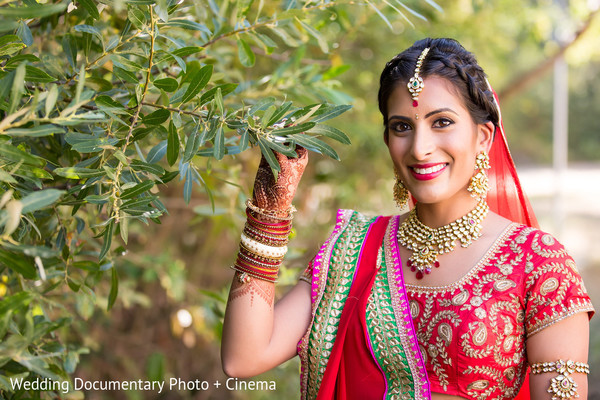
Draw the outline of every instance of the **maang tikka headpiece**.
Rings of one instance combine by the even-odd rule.
[[[418,97],[420,93],[424,88],[424,84],[423,79],[419,76],[421,67],[426,56],[431,48],[425,48],[421,53],[417,60],[415,71],[413,77],[411,77],[407,85],[408,89],[411,94],[413,101],[412,106],[417,108],[418,104]]]

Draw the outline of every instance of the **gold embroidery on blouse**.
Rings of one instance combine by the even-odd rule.
[[[511,223],[477,265],[457,282],[444,286],[432,287],[412,285],[406,285],[411,303],[411,310],[418,339],[424,352],[430,373],[444,391],[448,391],[448,377],[456,372],[457,367],[445,350],[444,344],[457,333],[461,353],[474,360],[460,374],[477,377],[468,387],[467,391],[470,398],[485,400],[493,393],[495,399],[512,399],[522,384],[526,369],[525,338],[557,321],[578,312],[593,309],[588,301],[573,300],[571,304],[565,304],[566,292],[575,285],[580,288],[580,278],[573,262],[568,258],[557,263],[534,264],[533,260],[535,256],[564,258],[566,254],[565,250],[548,248],[556,243],[551,236],[547,237],[534,229]],[[549,306],[564,306],[560,312],[550,315],[539,312]],[[494,364],[477,365],[476,361],[492,357]],[[523,286],[523,291],[528,297],[521,299],[515,289]],[[540,281],[547,272],[551,272],[555,275]],[[472,315],[462,322],[462,315]],[[526,281],[519,281],[519,276],[525,277]],[[525,312],[523,301],[527,307],[527,316]],[[559,273],[563,278],[554,278]]]

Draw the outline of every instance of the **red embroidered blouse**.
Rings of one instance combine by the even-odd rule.
[[[426,287],[406,285],[414,324],[426,365],[432,391],[475,399],[513,399],[525,378],[526,366],[525,342],[528,337],[557,322],[580,312],[593,312],[593,307],[573,260],[553,237],[536,229],[513,223],[478,264],[458,282],[444,287]]]

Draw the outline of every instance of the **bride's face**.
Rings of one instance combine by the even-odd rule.
[[[393,91],[388,100],[387,131],[387,143],[391,157],[400,177],[418,203],[436,203],[448,200],[471,199],[467,187],[475,171],[475,161],[477,154],[490,148],[494,129],[492,123],[476,124],[457,93],[448,80],[435,76],[424,78],[424,88],[419,97],[418,106],[413,108],[413,100],[405,85],[400,85]]]

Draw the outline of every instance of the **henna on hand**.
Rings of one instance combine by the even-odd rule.
[[[269,165],[263,155],[255,178],[253,194],[254,198],[254,204],[260,208],[267,210],[287,211],[290,207],[299,183],[308,161],[308,152],[304,147],[297,146],[296,151],[299,157],[295,158],[291,158],[277,152],[274,152],[281,168],[276,181]]]

